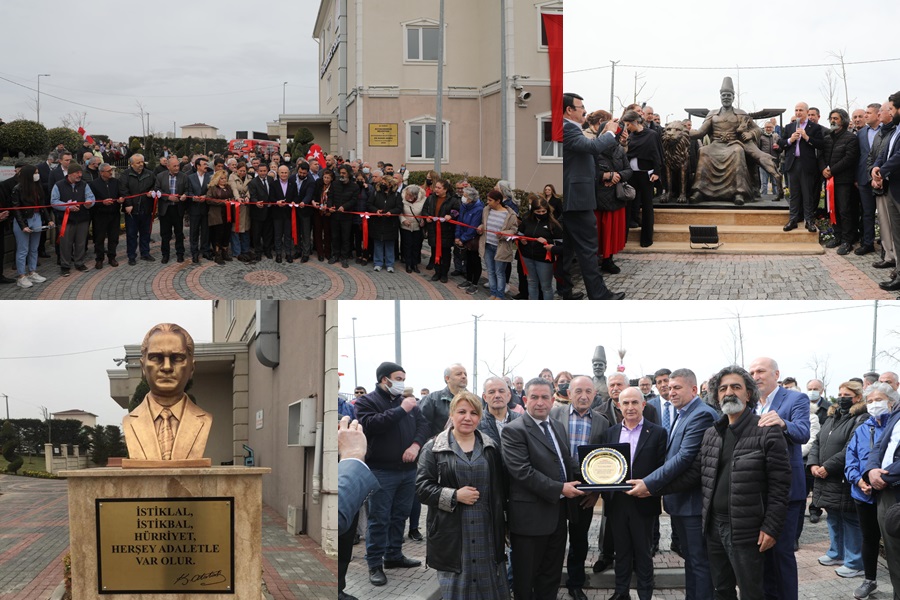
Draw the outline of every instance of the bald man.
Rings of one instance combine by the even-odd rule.
[[[809,105],[800,101],[795,107],[795,120],[784,128],[782,138],[784,161],[784,171],[789,176],[790,192],[790,215],[788,223],[784,227],[785,232],[797,228],[799,221],[804,220],[808,231],[816,232],[814,212],[819,203],[819,194],[816,188],[819,174],[816,151],[824,148],[824,129],[808,117]]]

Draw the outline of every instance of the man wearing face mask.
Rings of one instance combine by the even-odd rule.
[[[804,471],[806,475],[806,488],[807,496],[812,492],[815,478],[807,469],[807,460],[810,449],[818,435],[821,427],[827,417],[828,408],[825,404],[824,395],[824,385],[822,381],[817,379],[812,379],[807,384],[807,395],[810,401],[810,439],[801,446],[801,452],[804,463]],[[811,503],[809,507],[809,519],[812,524],[818,523],[821,518],[822,510]],[[802,510],[798,519],[797,532],[795,538],[795,547],[797,547],[802,532],[805,516]]]
[[[368,532],[366,538],[366,559],[369,570],[369,579],[373,586],[382,586],[388,582],[383,569],[418,567],[422,562],[405,557],[402,552],[404,525],[410,511],[415,492],[416,462],[420,448],[430,437],[429,424],[419,409],[415,397],[402,397],[407,373],[399,364],[384,361],[376,370],[377,385],[373,391],[359,398],[355,405],[358,420],[366,433],[368,444],[365,462],[379,483],[380,489],[371,495],[368,504]]]

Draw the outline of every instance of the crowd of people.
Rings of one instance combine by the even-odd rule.
[[[339,399],[339,413],[368,437],[368,448],[355,456],[372,478],[367,489],[357,488],[353,505],[343,507],[339,552],[339,599],[354,600],[344,587],[354,545],[364,536],[370,584],[387,585],[386,569],[414,568],[422,563],[403,554],[404,535],[420,541],[420,503],[427,507],[426,564],[437,572],[443,598],[556,599],[564,562],[569,596],[584,600],[590,527],[598,501],[606,518],[598,540],[599,559],[591,567],[594,572],[615,569],[615,600],[628,598],[634,576],[638,597],[648,600],[654,594],[653,557],[661,548],[659,517],[664,508],[673,525],[670,548],[684,558],[686,599],[735,598],[798,599],[797,551],[804,522],[817,523],[825,510],[831,547],[817,562],[834,568],[836,577],[862,579],[852,597],[867,598],[877,589],[879,541],[883,541],[892,586],[900,587],[900,500],[891,490],[900,480],[900,393],[897,373],[867,373],[839,384],[837,396],[829,401],[822,380],[810,379],[804,393],[793,377],[782,377],[775,359],[761,356],[746,367],[727,366],[701,383],[691,369],[662,369],[634,380],[619,371],[606,378],[605,349],[596,347],[592,376],[544,370],[534,379],[491,377],[484,381],[480,396],[469,390],[466,368],[457,363],[444,370],[445,387],[435,393],[423,388],[417,400],[401,365],[385,361],[377,368],[375,389],[356,388],[352,400]],[[584,449],[627,445],[628,477],[621,490],[581,490]]]
[[[790,215],[783,231],[792,231],[803,222],[807,230],[815,233],[823,189],[834,236],[824,244],[841,255],[876,253],[876,219],[880,229],[881,255],[872,266],[893,271],[880,287],[888,291],[900,290],[895,247],[900,247],[900,217],[895,200],[900,200],[898,185],[891,192],[890,180],[900,164],[899,144],[895,144],[900,118],[900,91],[892,95],[883,103],[874,102],[851,113],[839,107],[827,112],[827,126],[818,124],[823,113],[804,102],[797,103],[789,122],[783,129],[772,117],[761,128],[744,112],[733,107],[734,91],[729,77],[725,79],[721,93],[722,109],[711,112],[698,129],[692,129],[690,118],[671,125],[674,140],[683,130],[687,145],[664,146],[663,138],[670,124],[663,127],[652,106],[630,104],[618,118],[603,109],[587,113],[582,98],[576,94],[564,94],[566,117],[566,174],[573,185],[565,188],[567,207],[576,202],[571,194],[580,194],[585,209],[579,217],[586,223],[578,247],[586,246],[584,268],[588,254],[599,254],[603,273],[620,273],[612,258],[625,246],[628,229],[640,228],[640,246],[653,245],[654,198],[675,199],[679,189],[692,190],[691,203],[707,197],[726,198],[738,205],[771,192],[775,201],[782,200],[788,188]],[[600,233],[597,245],[587,236],[593,209]],[[668,179],[667,163],[684,162],[684,170]]]

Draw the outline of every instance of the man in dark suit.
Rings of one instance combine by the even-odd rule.
[[[816,232],[814,213],[819,201],[819,174],[816,151],[822,149],[824,140],[822,127],[808,119],[808,103],[800,102],[795,107],[795,121],[784,127],[783,144],[784,168],[789,177],[790,191],[790,220],[784,227],[785,232],[795,229],[801,218],[805,220],[807,231]]]
[[[208,161],[207,157],[199,156],[195,162],[194,172],[187,176],[189,195],[197,197],[188,199],[187,211],[189,215],[190,247],[193,263],[198,263],[201,252],[206,259],[211,259],[209,244],[208,211],[208,206],[205,199],[211,176],[208,170]]]
[[[309,173],[309,164],[300,158],[297,166],[297,170],[293,179],[297,188],[297,202],[300,206],[296,209],[299,226],[300,244],[297,249],[302,263],[308,262],[312,246],[312,226],[315,210],[312,206],[314,196],[315,180]]]
[[[278,168],[278,179],[270,187],[270,201],[275,202],[276,206],[271,207],[274,238],[274,246],[276,263],[281,263],[283,253],[288,263],[293,263],[294,245],[292,235],[292,218],[291,214],[296,208],[297,197],[298,192],[295,178],[290,178],[290,170],[285,164]]]
[[[608,505],[607,522],[611,524],[615,541],[616,558],[615,563],[615,593],[610,600],[627,600],[630,596],[630,586],[633,572],[637,578],[637,589],[640,600],[651,600],[653,591],[653,560],[651,551],[654,520],[661,512],[659,499],[649,497],[639,498],[623,492],[612,491],[604,494],[604,504]],[[659,469],[665,461],[667,439],[665,429],[643,418],[643,410],[646,403],[639,389],[630,386],[619,395],[618,406],[624,416],[622,422],[609,428],[603,437],[603,443],[611,444],[626,443],[630,445],[631,479],[641,479]]]
[[[891,237],[894,244],[895,255],[900,247],[900,227],[894,225],[900,221],[900,174],[900,141],[900,126],[900,91],[890,96],[886,104],[892,118],[893,131],[889,139],[883,141],[881,153],[877,158],[870,172],[873,188],[879,188],[887,191],[890,199],[887,203],[889,207],[891,217],[897,217],[897,221],[891,221],[892,225]],[[895,276],[892,280],[880,283],[880,287],[887,291],[893,291],[900,290],[900,276]],[[891,186],[892,175],[898,180]]]
[[[577,468],[570,452],[567,433],[563,426],[549,417],[553,403],[551,383],[536,377],[525,385],[526,414],[504,426],[501,434],[503,459],[510,476],[509,509],[509,527],[512,552],[513,587],[516,600],[556,600],[566,543],[567,499],[581,496],[585,493],[575,487],[574,474]]]
[[[797,564],[793,547],[799,515],[805,509],[806,485],[801,446],[810,439],[810,401],[806,394],[784,388],[778,385],[780,373],[776,362],[772,358],[760,357],[750,363],[749,372],[758,387],[760,399],[755,411],[760,416],[759,427],[776,425],[782,429],[787,445],[791,470],[791,483],[787,515],[783,529],[773,548],[765,553],[765,598],[784,600],[798,600],[798,585]]]
[[[268,204],[272,182],[268,175],[268,164],[260,163],[257,169],[257,176],[247,185],[252,205],[250,213],[251,219],[251,241],[255,260],[259,261],[264,255],[272,259],[272,246],[273,242],[272,221]]]
[[[879,527],[882,534],[891,582],[895,589],[900,589],[900,538],[891,535],[886,531],[885,520],[887,511],[898,502],[897,486],[900,481],[900,433],[900,408],[900,404],[894,406],[893,413],[887,422],[882,436],[870,453],[862,477],[874,490]]]
[[[551,418],[561,424],[567,431],[571,455],[578,463],[578,446],[599,444],[610,425],[608,419],[597,410],[590,409],[595,393],[592,377],[580,375],[575,377],[569,382],[568,395],[570,404],[566,406],[554,406],[550,414]],[[570,596],[577,600],[587,600],[583,588],[586,579],[585,572],[585,562],[589,546],[588,535],[593,515],[593,509],[598,499],[598,494],[589,494],[580,499],[576,510],[574,510],[568,526],[569,536],[569,548],[566,565],[568,576],[566,584]]]
[[[165,194],[158,199],[158,214],[160,226],[162,263],[168,263],[170,258],[170,244],[174,231],[176,256],[177,262],[183,263],[185,253],[183,223],[185,202],[188,191],[188,185],[187,176],[180,172],[180,164],[178,159],[173,155],[167,159],[167,170],[158,174],[156,180],[156,191]]]
[[[876,203],[871,186],[871,179],[866,166],[871,148],[881,126],[879,116],[881,105],[877,103],[872,103],[867,106],[864,115],[865,125],[856,133],[859,147],[859,157],[856,175],[857,186],[860,198],[862,213],[862,245],[853,252],[858,255],[868,253],[870,248],[874,252]]]
[[[572,282],[567,268],[576,258],[580,265],[586,291],[590,299],[624,299],[624,293],[613,293],[606,287],[597,261],[598,251],[597,227],[594,212],[596,208],[596,177],[595,164],[596,156],[618,143],[615,134],[618,123],[613,120],[607,123],[596,139],[590,139],[583,135],[581,127],[584,122],[586,111],[581,97],[576,94],[563,94],[564,128],[563,152],[565,167],[563,171],[565,203],[562,221],[564,229],[563,279],[562,294],[564,298],[572,296]]]
[[[635,487],[627,494],[639,497],[658,495],[661,489],[673,481],[688,469],[698,454],[705,431],[712,426],[717,417],[716,412],[697,396],[697,383],[695,374],[688,369],[679,369],[672,373],[668,388],[669,401],[677,411],[669,432],[665,464],[641,480],[630,481]],[[685,562],[685,600],[701,600],[713,597],[713,592],[702,522],[702,489],[698,486],[692,490],[665,495],[663,499],[664,508],[671,518],[672,528],[676,533]]]

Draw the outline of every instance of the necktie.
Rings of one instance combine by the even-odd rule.
[[[158,434],[161,452],[163,460],[170,460],[172,457],[172,452],[174,444],[174,434],[170,419],[174,416],[169,408],[163,408],[160,414],[162,423]]]
[[[554,454],[557,459],[557,465],[559,470],[560,482],[564,483],[567,481],[564,468],[559,458],[554,441],[553,437],[550,431],[549,422],[545,421],[540,424],[544,432],[544,433],[551,445],[554,449]]]
[[[662,420],[662,425],[667,431],[667,433],[671,433],[671,422],[670,411],[669,409],[671,405],[670,401],[666,401],[664,405]]]

